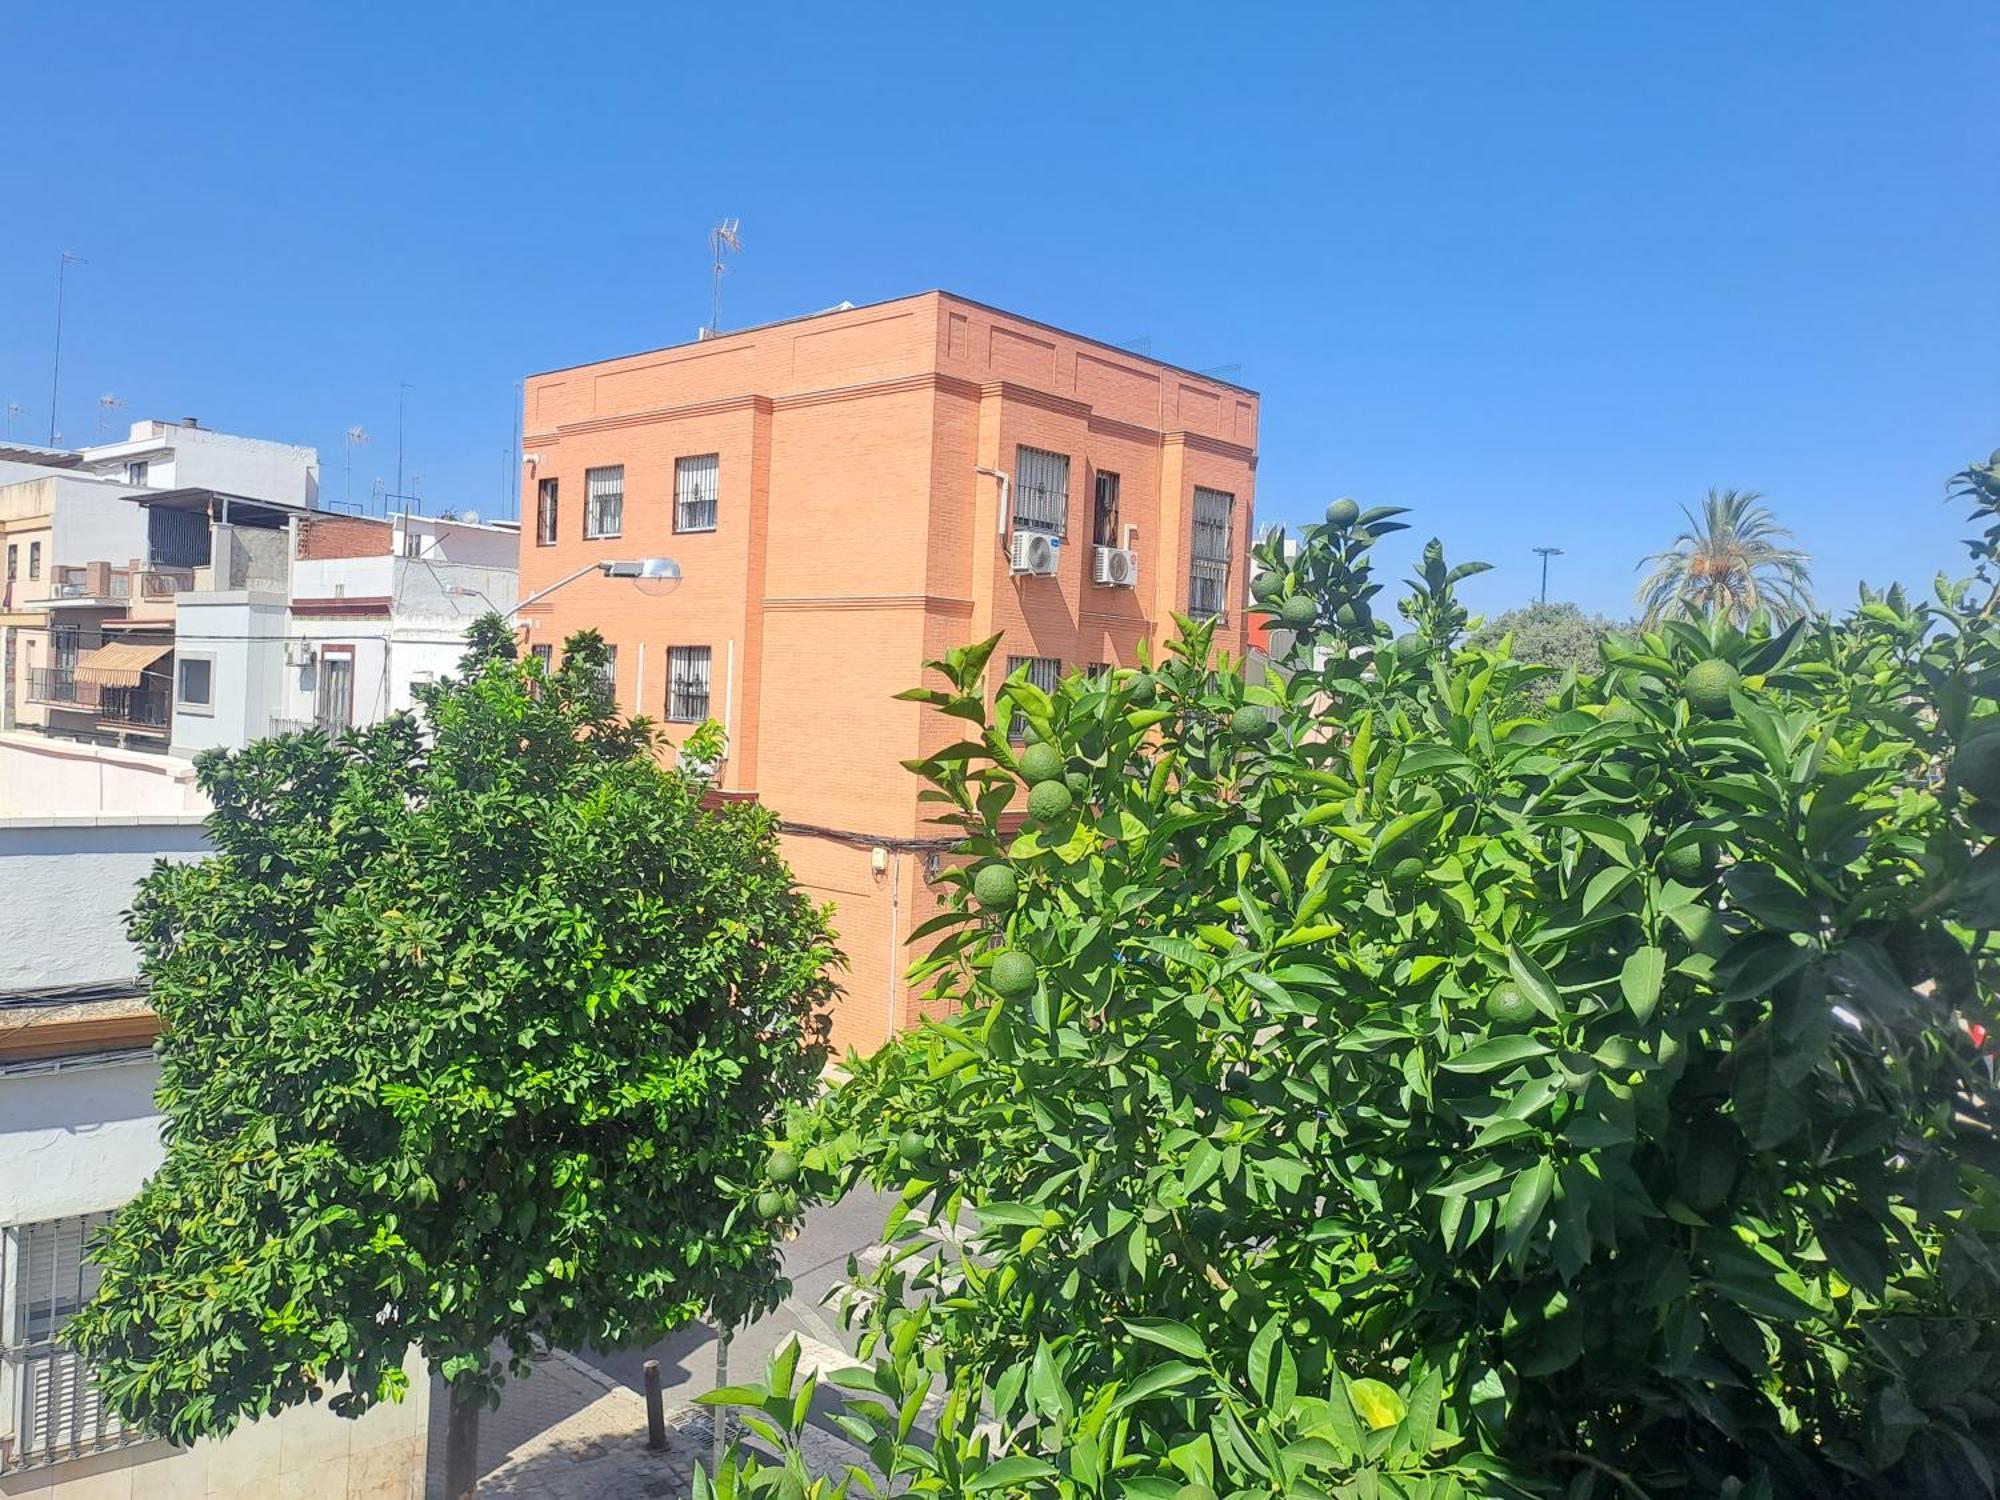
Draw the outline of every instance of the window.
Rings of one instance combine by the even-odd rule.
[[[27,575],[30,580],[35,580],[41,578],[41,565],[42,545],[40,541],[34,541],[29,543],[28,558],[28,568]]]
[[[1188,613],[1194,619],[1226,619],[1234,494],[1198,487],[1194,491],[1194,504]]]
[[[710,699],[712,652],[708,646],[674,647],[669,652],[667,711],[667,721],[681,723],[702,723],[710,717]]]
[[[615,699],[617,690],[617,675],[618,647],[614,644],[608,644],[605,648],[605,659],[599,674],[600,681],[608,693]]]
[[[1085,674],[1089,679],[1096,681],[1108,678],[1113,670],[1111,664],[1107,662],[1098,661],[1089,663],[1085,669]]]
[[[145,460],[132,460],[125,464],[125,482],[130,485],[143,487],[148,484],[149,472],[149,463]]]
[[[1066,532],[1070,460],[1068,456],[1023,446],[1018,446],[1013,504],[1015,528],[1038,531],[1060,537]]]
[[[558,539],[559,511],[558,480],[551,478],[539,480],[537,488],[537,521],[536,534],[537,544],[543,546],[554,545]]]
[[[10,581],[16,578],[18,573],[19,549],[18,544],[10,544],[7,549],[6,577]]]
[[[315,717],[318,727],[330,737],[345,733],[353,724],[354,649],[350,647],[323,647],[317,670]]]
[[[538,662],[545,672],[553,671],[553,644],[547,643],[539,643],[531,646],[531,653],[534,659]]]
[[[676,532],[712,531],[717,528],[719,508],[719,454],[677,458],[675,476],[675,493],[676,499],[674,528]]]
[[[423,534],[417,530],[406,528],[402,533],[401,555],[407,558],[420,558],[423,553]]]
[[[1095,477],[1093,537],[1095,546],[1120,547],[1119,505],[1121,480],[1117,473],[1099,471]]]
[[[615,538],[621,536],[624,492],[624,467],[620,465],[586,470],[586,508],[584,534],[586,539]]]
[[[1008,674],[1010,678],[1024,667],[1027,669],[1027,680],[1045,693],[1054,693],[1059,686],[1061,675],[1061,662],[1058,658],[1013,656],[1008,659]],[[1017,710],[1010,721],[1009,734],[1011,740],[1020,741],[1026,739],[1026,717]]]
[[[139,1442],[146,1434],[130,1429],[104,1405],[81,1358],[60,1342],[61,1330],[78,1309],[96,1295],[102,1273],[86,1257],[84,1246],[112,1217],[106,1212],[21,1225],[0,1230],[0,1386],[10,1397],[0,1408],[0,1473]]]
[[[699,724],[708,718],[708,671],[713,658],[707,646],[674,646],[666,656],[666,717],[671,724]]]
[[[211,711],[213,706],[212,690],[213,664],[212,659],[200,657],[183,657],[178,660],[177,708],[184,710]]]

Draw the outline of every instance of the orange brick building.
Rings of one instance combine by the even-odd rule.
[[[990,679],[995,686],[1012,658],[1036,658],[1036,672],[1134,664],[1139,641],[1171,633],[1171,612],[1220,613],[1219,645],[1242,654],[1259,405],[1255,393],[938,291],[531,376],[524,382],[524,491],[519,587],[524,598],[596,560],[672,556],[685,577],[669,594],[649,594],[629,580],[587,577],[521,612],[531,650],[548,651],[575,628],[596,627],[613,646],[620,704],[663,721],[675,742],[708,716],[730,732],[723,788],[756,795],[786,822],[786,853],[803,887],[837,907],[836,924],[849,963],[834,1043],[867,1051],[914,1018],[905,935],[934,912],[935,856],[917,781],[899,764],[956,738],[947,723],[892,695],[922,680],[921,662],[996,631],[1005,634]]]

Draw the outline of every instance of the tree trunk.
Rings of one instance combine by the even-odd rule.
[[[729,1437],[731,1411],[727,1406],[715,1406],[713,1410],[713,1472],[720,1473]],[[733,1333],[733,1328],[725,1327],[719,1331],[715,1355],[715,1382],[718,1389],[728,1384],[729,1348]]]
[[[453,1386],[449,1388],[449,1404],[446,1440],[446,1500],[473,1500],[479,1483],[478,1442],[482,1400]]]

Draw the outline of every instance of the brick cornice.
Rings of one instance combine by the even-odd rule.
[[[1182,429],[1163,433],[1163,443],[1167,446],[1181,446],[1216,456],[1234,459],[1255,466],[1257,456],[1255,451],[1245,446]]]
[[[974,603],[969,599],[920,593],[903,594],[767,597],[762,601],[766,611],[842,611],[920,610],[970,616]]]

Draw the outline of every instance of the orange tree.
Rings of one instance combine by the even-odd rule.
[[[1544,705],[1520,690],[1545,670],[1463,643],[1456,570],[1427,548],[1396,641],[1373,617],[1369,550],[1392,513],[1339,506],[1289,561],[1269,542],[1261,606],[1302,633],[1289,670],[1248,681],[1193,625],[1157,668],[1065,680],[1053,694],[1011,678],[990,713],[981,678],[994,642],[951,653],[918,697],[971,732],[918,767],[966,859],[922,972],[963,1008],[855,1065],[850,1082],[792,1127],[808,1191],[830,1196],[861,1175],[902,1188],[881,1264],[852,1290],[866,1360],[842,1373],[842,1426],[898,1486],[930,1495],[1785,1496],[1991,1493],[2000,1452],[2000,1227],[1992,1072],[1966,1024],[1994,1025],[1991,928],[1999,924],[2000,652],[1989,605],[1946,583],[1932,605],[1870,595],[1851,617],[1770,628],[1683,624],[1607,643],[1602,672],[1567,677]],[[808,1477],[791,1442],[810,1404],[787,1355],[761,1383],[721,1392],[784,1458],[733,1457],[711,1481],[720,1494],[800,1493]],[[1974,505],[1993,523],[2000,486]],[[857,1471],[824,1492],[869,1488]]]
[[[449,1491],[471,1490],[478,1413],[538,1339],[575,1347],[644,1343],[706,1311],[731,1324],[783,1294],[772,1219],[753,1211],[771,1127],[817,1084],[831,939],[778,857],[775,819],[758,808],[701,809],[702,782],[660,768],[646,723],[621,719],[603,681],[604,645],[590,632],[569,639],[560,671],[516,660],[509,629],[493,616],[479,623],[461,679],[426,691],[424,726],[406,716],[341,736],[293,735],[198,760],[216,853],[193,864],[159,867],[140,885],[131,922],[161,1030],[165,1162],[92,1249],[103,1287],[67,1330],[93,1362],[106,1400],[127,1418],[181,1442],[323,1395],[348,1416],[403,1394],[405,1354],[418,1347],[450,1387]]]

